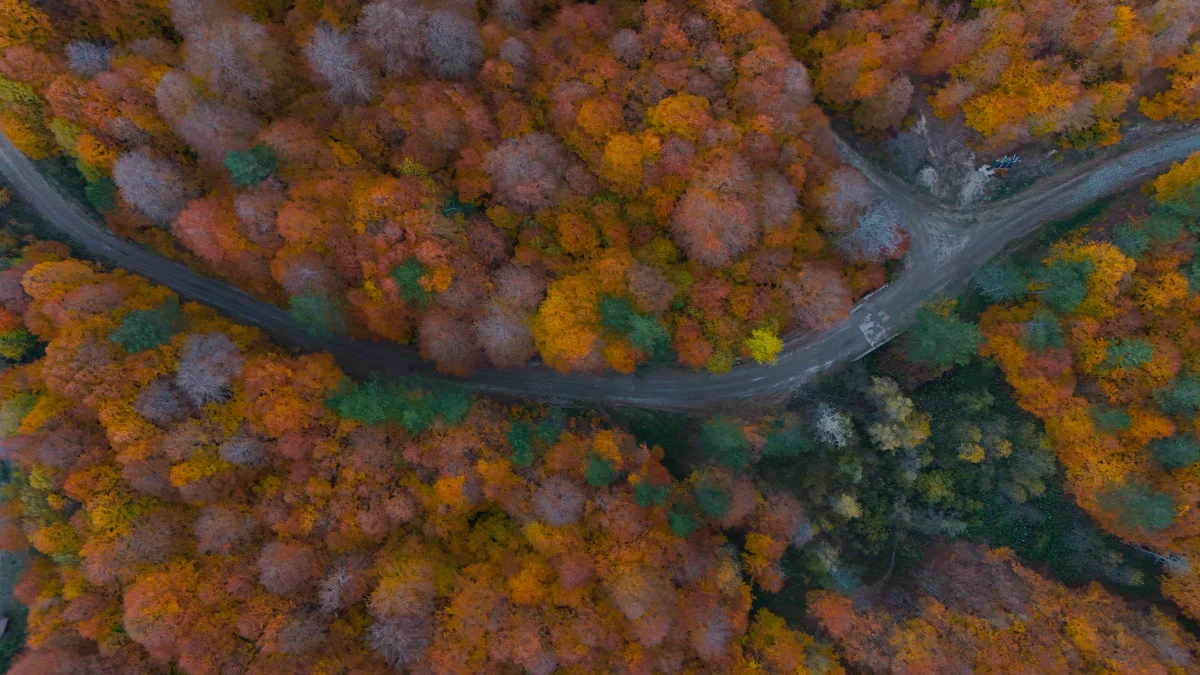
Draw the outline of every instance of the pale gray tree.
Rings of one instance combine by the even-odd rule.
[[[200,407],[211,402],[223,402],[229,397],[230,377],[241,373],[242,357],[236,345],[225,333],[191,334],[185,342],[176,377],[176,385],[195,406]]]
[[[454,12],[439,10],[429,14],[425,38],[425,54],[431,74],[437,77],[450,80],[465,80],[475,75],[484,62],[483,43],[478,24],[474,21]]]
[[[310,67],[322,80],[327,88],[327,96],[338,105],[355,105],[369,102],[375,85],[373,73],[355,46],[351,35],[339,31],[331,25],[323,23],[316,27],[303,52]]]
[[[123,199],[160,225],[166,225],[173,221],[186,204],[194,191],[183,171],[175,162],[156,155],[146,148],[141,148],[122,155],[114,162],[113,179]]]
[[[66,46],[65,51],[70,69],[77,75],[84,78],[90,78],[101,72],[109,70],[111,53],[108,47],[100,44],[84,41],[72,41]]]

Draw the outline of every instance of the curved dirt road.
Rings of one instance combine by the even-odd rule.
[[[892,201],[905,219],[912,242],[902,277],[855,307],[849,320],[826,332],[789,339],[775,366],[741,364],[722,377],[667,364],[646,367],[629,376],[559,375],[540,363],[519,371],[482,370],[463,380],[438,375],[410,346],[339,339],[321,340],[309,337],[279,308],[257,300],[219,280],[199,274],[107,231],[47,183],[24,156],[0,133],[0,170],[18,193],[50,223],[97,258],[168,286],[182,297],[210,305],[235,320],[263,328],[281,342],[305,349],[330,351],[345,371],[356,376],[417,374],[469,385],[483,392],[563,402],[583,401],[680,410],[704,410],[745,401],[781,398],[818,373],[867,352],[904,330],[918,306],[940,292],[964,284],[981,264],[1046,223],[1073,214],[1095,200],[1130,188],[1200,149],[1200,131],[1191,129],[1153,138],[1123,152],[1111,151],[1044,181],[1013,197],[965,209],[950,208],[936,203],[862,159],[854,150],[839,141],[842,158],[862,171],[881,195]]]

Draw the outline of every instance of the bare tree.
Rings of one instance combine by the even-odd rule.
[[[509,208],[531,214],[554,203],[566,187],[566,169],[572,158],[567,148],[547,133],[534,133],[508,139],[486,155],[485,168],[492,180],[498,200]]]
[[[230,152],[245,148],[262,126],[259,119],[241,107],[225,104],[203,101],[192,106],[178,123],[177,132],[193,148],[202,162],[211,167],[219,167]]]
[[[357,32],[364,45],[376,55],[389,75],[404,76],[410,74],[425,56],[425,32],[429,14],[423,7],[394,0],[379,0],[364,7],[357,22]]]
[[[363,555],[350,555],[336,561],[319,584],[318,597],[321,610],[328,613],[344,609],[363,599],[369,589],[366,578],[366,573],[371,564],[369,558]]]
[[[533,357],[536,352],[527,314],[520,310],[508,308],[492,302],[487,308],[474,322],[474,328],[477,339],[489,361],[498,368],[511,368],[520,366]]]
[[[533,496],[534,509],[538,517],[549,525],[558,526],[574,523],[582,516],[585,502],[584,492],[579,486],[564,475],[558,474],[547,479],[540,484]]]
[[[262,26],[244,16],[199,25],[188,40],[187,69],[206,79],[212,91],[222,98],[244,99],[264,107],[270,105],[270,94],[284,64],[283,52]]]
[[[819,403],[814,413],[813,424],[814,435],[819,441],[836,448],[842,448],[846,446],[852,441],[854,436],[853,425],[849,414],[839,411],[828,403]]]
[[[390,665],[397,668],[406,668],[414,665],[421,660],[432,640],[432,618],[424,613],[410,613],[375,621],[367,631],[366,640],[369,646],[381,656]]]
[[[831,224],[836,228],[851,228],[855,218],[865,210],[874,200],[874,195],[863,173],[851,167],[843,166],[831,173],[828,185],[828,191],[822,199],[826,214]]]
[[[494,0],[491,4],[489,15],[491,19],[497,19],[505,23],[512,28],[527,28],[530,24],[531,0]]]
[[[838,238],[836,245],[840,252],[850,260],[857,262],[879,263],[896,256],[903,242],[904,232],[899,213],[890,203],[880,200],[871,205],[858,219],[858,227]]]
[[[70,69],[76,74],[84,78],[90,78],[101,72],[109,70],[110,64],[110,50],[107,46],[85,41],[72,41],[66,46],[65,51]]]
[[[276,540],[267,543],[262,547],[258,563],[260,574],[260,581],[268,592],[278,595],[288,595],[306,589],[318,574],[317,559],[316,553],[312,546],[297,542],[285,542]]]
[[[260,468],[266,466],[268,457],[266,447],[263,441],[254,436],[244,429],[242,429],[218,448],[218,455],[224,460],[233,464],[254,468]]]
[[[176,376],[176,384],[193,405],[200,407],[210,402],[220,402],[228,399],[230,378],[241,371],[242,357],[235,343],[225,333],[211,333],[200,335],[192,335],[187,338]]]
[[[328,98],[340,105],[366,104],[370,99],[374,86],[374,76],[353,44],[352,36],[341,32],[328,24],[317,25],[303,52],[310,67],[326,84]]]
[[[174,220],[191,196],[193,191],[180,167],[171,160],[156,156],[147,149],[141,148],[118,157],[113,168],[113,178],[122,198],[159,224],[164,225]]]
[[[509,265],[497,271],[493,277],[493,285],[496,290],[496,297],[525,309],[534,309],[540,304],[545,294],[547,286],[546,276],[533,268]]]
[[[609,42],[609,47],[616,58],[629,67],[636,67],[641,63],[643,56],[643,43],[638,33],[631,29],[626,28],[617,32]]]
[[[155,90],[155,96],[157,108],[161,116],[173,127],[179,124],[187,113],[199,98],[198,92],[192,83],[189,75],[184,69],[176,68],[165,73],[160,80]]]
[[[278,631],[276,640],[279,652],[283,654],[299,654],[308,652],[324,642],[328,631],[328,626],[326,620],[315,612],[302,610],[289,616],[282,627]]]
[[[767,169],[762,172],[759,181],[759,190],[758,209],[761,226],[766,230],[770,230],[788,225],[797,206],[797,198],[795,190],[785,177],[773,169]]]
[[[458,14],[443,10],[438,10],[430,14],[427,25],[425,48],[427,62],[432,74],[440,78],[452,80],[465,80],[475,75],[483,63],[484,57],[482,38],[477,23]]]
[[[252,517],[225,506],[213,505],[202,509],[193,527],[197,548],[200,553],[228,553],[249,542],[254,531],[256,522]]]
[[[144,388],[138,395],[134,403],[134,410],[141,416],[155,425],[166,426],[173,424],[187,418],[192,411],[183,399],[179,391],[168,379],[159,378]]]

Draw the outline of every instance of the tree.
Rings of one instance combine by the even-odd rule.
[[[121,346],[129,353],[134,353],[157,347],[167,342],[177,333],[186,328],[186,322],[177,299],[171,296],[150,310],[137,310],[127,313],[110,336],[111,341]]]
[[[193,193],[185,175],[172,160],[157,157],[144,147],[132,152],[121,155],[113,165],[113,178],[122,198],[159,224],[164,225],[173,221]]]
[[[874,194],[862,173],[848,166],[841,166],[830,174],[827,191],[821,198],[827,217],[835,227],[843,231],[853,226],[856,218],[876,202]]]
[[[636,314],[629,319],[627,338],[630,344],[641,353],[651,358],[667,353],[670,343],[670,336],[664,326],[654,317]]]
[[[322,23],[315,28],[303,52],[309,66],[326,84],[328,98],[340,105],[365,104],[370,100],[375,86],[374,77],[359,53],[352,44],[352,36],[340,32],[330,24]]]
[[[224,333],[193,334],[186,339],[176,375],[176,384],[193,405],[200,407],[211,402],[222,402],[228,398],[231,376],[240,374],[243,359],[235,343]]]
[[[202,553],[212,553],[227,554],[249,542],[256,524],[252,518],[231,508],[219,505],[213,505],[203,509],[194,524],[194,533],[198,550]]]
[[[1117,514],[1118,522],[1124,527],[1137,530],[1144,534],[1150,534],[1165,529],[1173,524],[1176,516],[1176,505],[1170,495],[1155,491],[1149,486],[1141,482],[1131,481],[1110,487],[1100,494],[1098,501],[1103,508]]]
[[[65,51],[69,66],[73,72],[81,77],[89,79],[100,73],[108,70],[110,66],[110,51],[108,47],[96,43],[76,40],[67,44]]]
[[[723,466],[736,470],[745,468],[749,461],[749,444],[741,427],[732,418],[722,417],[716,417],[705,422],[701,429],[700,441],[702,446],[710,455],[713,459]]]
[[[1042,302],[1058,313],[1067,313],[1077,308],[1087,295],[1087,280],[1093,269],[1093,264],[1087,260],[1074,261],[1058,259],[1042,269],[1037,276],[1038,282],[1044,286],[1041,297]]]
[[[1098,585],[1076,590],[1047,579],[1018,563],[1014,552],[1004,549],[988,550],[981,546],[961,542],[931,551],[915,584],[908,588],[895,587],[891,601],[853,599],[828,591],[814,591],[807,596],[809,610],[853,668],[869,671],[940,672],[978,672],[1028,668],[1044,672],[1109,667],[1128,672],[1166,672],[1194,667],[1197,657],[1195,640],[1174,621],[1159,613],[1146,614]],[[1011,624],[993,622],[995,616],[1011,615],[1015,610],[1023,617],[1020,629],[1014,631]],[[1121,634],[1120,641],[1101,640],[1100,635]]]
[[[418,342],[423,357],[435,362],[439,371],[460,376],[466,376],[478,365],[480,358],[480,349],[472,338],[470,326],[447,311],[440,309],[435,309],[425,313],[421,320],[418,331]]]
[[[1057,318],[1050,312],[1040,309],[1025,325],[1024,341],[1028,348],[1038,351],[1062,348],[1064,344],[1064,335]]]
[[[409,76],[425,55],[425,49],[428,12],[421,6],[387,0],[379,0],[363,7],[357,23],[357,32],[364,45],[376,54],[383,64],[385,71],[392,76]]]
[[[178,390],[168,379],[162,378],[156,380],[140,391],[134,403],[134,410],[145,419],[159,426],[166,427],[174,424],[187,418],[191,411]]]
[[[768,328],[761,328],[753,331],[750,337],[745,340],[746,345],[755,361],[760,364],[775,364],[777,355],[783,349],[783,343],[775,330]]]
[[[613,483],[619,477],[620,473],[618,469],[612,461],[596,454],[592,454],[587,457],[585,473],[585,482],[592,488],[605,487]]]
[[[501,368],[514,368],[523,365],[536,354],[530,324],[530,317],[522,311],[510,309],[493,301],[473,325],[476,338],[488,359],[495,366]]]
[[[530,214],[556,203],[567,187],[565,172],[571,161],[568,150],[551,135],[543,133],[533,133],[506,140],[485,156],[484,167],[492,182],[495,196],[500,203],[519,212]]]
[[[0,29],[0,51],[24,44],[39,46],[48,41],[54,33],[49,18],[41,11],[22,0],[0,0],[0,10],[3,10],[4,22]]]
[[[89,204],[103,215],[112,211],[116,206],[116,186],[114,182],[105,178],[95,182],[88,183],[84,187],[84,195]]]
[[[1024,295],[1028,284],[1028,280],[1018,267],[1010,261],[989,263],[980,269],[973,281],[975,287],[989,303],[1000,303],[1015,299]]]
[[[316,553],[311,546],[303,543],[274,540],[263,545],[258,561],[259,581],[268,592],[278,595],[289,595],[308,590],[311,584],[316,581],[319,571]]]
[[[928,307],[922,307],[917,312],[905,342],[905,354],[912,362],[928,367],[939,369],[947,368],[956,365],[964,365],[969,362],[982,338],[979,327],[974,324],[963,322],[949,312],[938,312]]]
[[[436,77],[452,80],[465,80],[475,75],[484,60],[483,41],[477,24],[457,13],[446,10],[438,10],[430,13],[425,31],[425,53],[431,71]]]
[[[278,165],[278,159],[273,149],[265,143],[261,143],[244,152],[230,151],[222,161],[231,174],[231,183],[238,187],[249,187],[257,185],[274,173]]]
[[[567,525],[577,522],[583,513],[585,496],[581,488],[564,475],[560,474],[551,477],[540,484],[533,497],[534,509],[540,519],[550,525],[557,526]]]
[[[1154,355],[1152,346],[1145,340],[1137,338],[1116,338],[1105,347],[1105,361],[1099,366],[1103,369],[1132,369],[1150,361]]]
[[[218,449],[218,455],[221,459],[234,465],[245,466],[252,468],[261,468],[266,466],[268,462],[267,449],[262,441],[250,434],[242,430],[220,445]]]
[[[852,295],[841,270],[834,265],[819,263],[803,263],[795,276],[784,280],[783,289],[791,305],[790,314],[799,327],[811,331],[819,331],[828,329],[847,319],[853,303]]]
[[[284,52],[263,26],[245,16],[220,16],[219,12],[211,12],[193,28],[184,29],[188,43],[186,69],[204,78],[210,88],[218,97],[251,103],[260,108],[267,108],[272,102],[272,93],[286,61]]]
[[[1154,458],[1160,462],[1163,466],[1169,469],[1181,469],[1192,465],[1200,461],[1200,444],[1193,434],[1177,434],[1166,438],[1154,440],[1151,444]]]
[[[879,263],[898,256],[905,236],[899,213],[890,203],[880,200],[868,207],[857,220],[857,227],[839,237],[837,241],[838,250],[848,259],[855,262]]]
[[[851,418],[848,413],[839,411],[829,404],[822,402],[815,408],[812,427],[814,436],[821,442],[835,448],[844,448],[854,439],[854,431]]]
[[[232,152],[248,143],[260,130],[262,123],[245,109],[231,105],[201,101],[191,106],[176,126],[178,133],[196,153],[203,165],[216,168]]]
[[[396,668],[405,668],[413,666],[420,662],[433,639],[432,620],[424,613],[408,613],[384,619],[376,619],[367,632],[366,639],[371,648],[376,652],[390,665]]]
[[[403,264],[393,268],[390,276],[397,285],[400,299],[419,308],[423,308],[429,305],[432,300],[432,295],[421,282],[428,272],[427,268],[414,257],[406,260]]]
[[[288,309],[288,316],[303,328],[308,335],[318,338],[328,338],[345,333],[347,327],[341,303],[336,299],[324,291],[308,291],[289,298]]]
[[[26,328],[20,327],[9,331],[0,332],[0,356],[10,361],[19,362],[37,346],[38,341]]]
[[[1121,223],[1114,228],[1113,239],[1113,244],[1117,246],[1124,255],[1135,259],[1141,257],[1150,246],[1150,238],[1142,228],[1130,223]]]

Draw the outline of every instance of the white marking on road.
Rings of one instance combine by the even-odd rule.
[[[888,332],[886,328],[878,323],[873,319],[874,314],[870,314],[859,325],[860,330],[873,349],[888,340]]]

